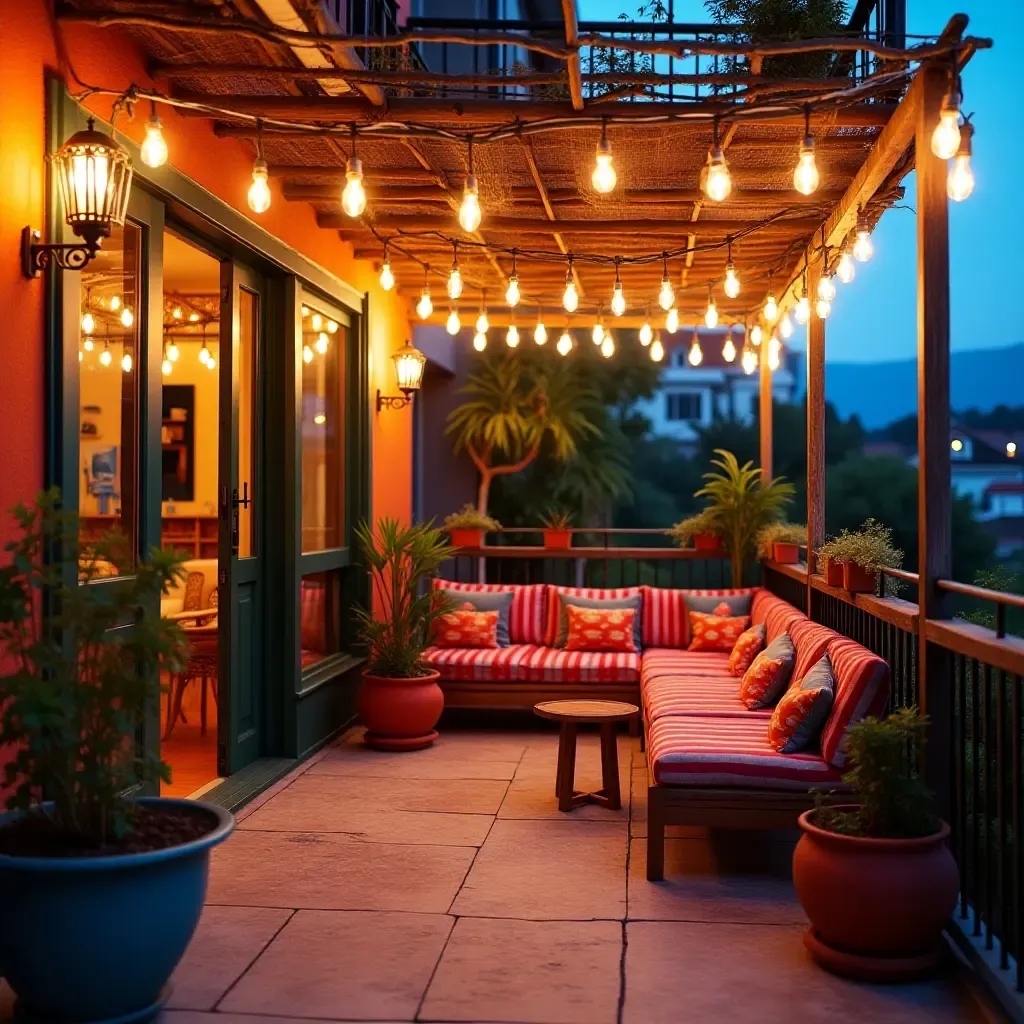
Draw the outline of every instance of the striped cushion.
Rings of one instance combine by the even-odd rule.
[[[464,583],[435,579],[432,586],[457,592],[474,593],[498,593],[513,592],[513,598],[509,613],[509,638],[511,644],[540,644],[544,642],[547,585],[542,584],[523,586]]]
[[[518,679],[529,682],[576,683],[635,683],[639,680],[641,659],[639,654],[633,653],[572,651],[560,649],[541,647],[532,649],[524,658],[518,668]]]
[[[764,605],[764,623],[767,634],[766,638],[768,645],[784,632],[788,632],[795,623],[807,620],[807,616],[792,605],[778,597]]]
[[[795,621],[789,631],[796,650],[796,659],[792,677],[794,684],[800,681],[827,651],[828,646],[833,640],[840,639],[842,635],[827,627],[807,619]]]
[[[869,715],[881,715],[886,708],[889,686],[889,666],[885,661],[854,641],[841,636],[829,643],[828,650],[836,681],[833,710],[822,731],[821,744],[822,757],[837,769],[845,769],[847,758],[844,741],[848,727]]]
[[[729,674],[716,677],[709,676],[702,678],[666,677],[642,681],[641,690],[645,717],[649,721],[668,716],[689,716],[736,717],[747,719],[760,719],[765,727],[773,709],[749,710],[742,704],[737,695],[737,680]]]
[[[751,614],[752,624],[764,624],[766,610],[774,601],[778,600],[771,592],[763,588],[759,588],[754,595],[751,607]]]
[[[644,647],[685,648],[690,642],[688,617],[685,601],[686,595],[697,597],[731,596],[758,593],[757,588],[693,590],[668,589],[644,586],[642,634]]]
[[[717,786],[800,791],[805,791],[814,786],[841,787],[840,773],[819,755],[811,753],[779,754],[768,744],[766,720],[762,717],[664,716],[649,724],[647,729],[648,757],[656,782],[666,785],[695,786]]]
[[[326,653],[325,587],[319,580],[302,579],[300,586],[300,632],[302,649],[321,654]]]
[[[502,648],[452,648],[430,647],[424,652],[423,660],[433,668],[439,671],[442,679],[464,681],[510,682],[519,679],[519,666],[524,657],[537,649],[530,645],[514,645]]]
[[[559,632],[559,619],[562,611],[563,597],[567,599],[565,603],[572,603],[570,599],[575,597],[591,600],[615,600],[641,597],[642,588],[638,587],[626,588],[583,588],[550,585],[548,589],[546,612],[546,624],[543,643],[550,647],[555,647]]]
[[[641,677],[645,680],[663,677],[680,677],[719,676],[728,674],[728,654],[724,652],[694,652],[663,648],[652,648],[644,651],[642,662]]]

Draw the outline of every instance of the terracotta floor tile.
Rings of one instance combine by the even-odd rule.
[[[172,994],[167,1005],[172,1008],[200,1010],[212,1010],[219,999],[256,958],[273,936],[291,916],[290,910],[253,907],[228,907],[206,906],[192,942],[172,977]]]
[[[618,1013],[622,928],[617,922],[546,922],[460,918],[455,927],[429,989],[419,1019],[426,1021],[514,1021],[526,1024],[615,1024]]]
[[[449,758],[482,761],[518,761],[535,738],[535,734],[495,731],[442,730],[433,745],[423,751],[405,752],[395,755],[372,750],[365,745],[362,738],[364,730],[355,728],[347,734],[341,743],[334,745],[331,749],[348,751],[359,756],[412,758],[420,760],[433,760]]]
[[[319,909],[401,911],[442,914],[448,910],[472,862],[476,849],[465,847],[368,843],[339,834],[239,831],[213,853],[207,902],[217,904]]]
[[[223,1011],[272,1015],[384,1021],[412,1019],[426,989],[454,922],[450,916],[440,915],[305,910],[297,913],[219,1006]]]
[[[451,911],[457,915],[544,920],[622,919],[625,915],[625,888],[626,824],[576,820],[497,820],[479,853]]]
[[[154,1024],[292,1024],[297,1021],[301,1021],[305,1024],[306,1018],[298,1017],[268,1016],[260,1015],[180,1010],[167,1010],[155,1018]],[[336,1021],[322,1021],[322,1024],[407,1024],[400,1021],[392,1022],[340,1020]]]
[[[487,758],[460,756],[453,747],[432,748],[422,751],[393,754],[375,751],[356,745],[345,745],[328,749],[323,757],[305,773],[308,777],[319,776],[377,777],[389,779],[419,779],[423,780],[474,779],[511,780],[519,763],[519,755],[507,750],[504,755]]]
[[[585,804],[568,813],[559,810],[554,792],[555,778],[554,768],[547,779],[539,775],[513,779],[498,812],[498,818],[526,819],[530,818],[581,819],[604,821],[627,821],[629,817],[630,779],[627,768],[620,768],[619,780],[622,808],[615,811],[593,804]],[[601,789],[603,785],[600,767],[591,770],[577,771],[575,781],[577,791],[593,792]]]
[[[975,1008],[952,982],[942,981],[901,986],[872,986],[843,980],[816,967],[802,946],[802,927],[663,922],[631,922],[627,925],[626,986],[623,1024],[678,1024],[683,1007],[686,1020],[697,1022],[755,1021],[759,1024],[835,1024],[839,1022],[870,1021],[874,1024],[949,1024],[978,1021]]]

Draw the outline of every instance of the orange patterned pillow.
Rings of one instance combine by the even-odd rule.
[[[443,614],[435,623],[433,641],[436,646],[447,648],[495,648],[499,647],[497,634],[498,628],[499,611],[478,611],[467,601],[461,609]]]
[[[635,608],[610,609],[588,608],[566,604],[567,632],[565,651],[617,652],[635,652],[634,635]]]
[[[831,681],[811,685],[809,672],[803,684],[791,687],[779,702],[773,712],[769,725],[768,739],[774,750],[785,753],[794,753],[816,748],[820,738],[821,731],[832,709],[834,697]],[[831,677],[831,668],[824,673]]]
[[[688,648],[692,651],[719,651],[730,652],[743,632],[747,629],[750,623],[750,616],[731,617],[692,611],[689,612],[691,641]]]
[[[783,633],[755,658],[743,677],[740,688],[739,698],[749,709],[758,709],[772,707],[788,684],[795,664],[795,649],[788,633]]]
[[[733,675],[740,676],[744,675],[756,656],[764,648],[766,637],[766,630],[764,625],[756,625],[745,631],[737,640],[730,654],[728,666],[730,671]]]

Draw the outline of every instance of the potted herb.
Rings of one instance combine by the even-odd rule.
[[[758,535],[758,553],[761,558],[773,560],[778,563],[792,564],[800,561],[800,549],[807,545],[807,526],[787,523],[774,523],[762,528]]]
[[[571,512],[561,510],[551,509],[542,517],[544,548],[562,550],[571,548],[572,542],[571,530],[573,519]]]
[[[0,570],[0,649],[4,652],[0,710],[0,747],[9,753],[3,776],[8,813],[0,820],[0,897],[5,919],[0,934],[0,963],[25,1019],[97,1021],[146,1019],[156,1014],[168,994],[167,981],[190,941],[202,910],[210,849],[229,835],[235,822],[227,810],[198,801],[140,796],[139,791],[170,780],[170,769],[155,752],[136,742],[135,729],[160,701],[160,669],[182,670],[188,645],[178,626],[158,616],[159,599],[180,574],[181,564],[172,552],[156,551],[133,567],[125,538],[112,534],[80,550],[77,515],[60,510],[57,490],[13,510],[19,533],[4,546],[9,560]]]
[[[938,963],[943,946],[941,934],[954,908],[959,888],[957,866],[948,847],[950,827],[936,816],[931,795],[915,769],[915,754],[925,740],[927,721],[913,709],[903,709],[882,720],[868,718],[851,727],[847,739],[852,768],[842,778],[852,789],[857,805],[820,806],[800,816],[802,835],[794,852],[793,873],[795,891],[811,924],[804,941],[817,962],[838,973],[868,980],[900,980],[925,973]]]
[[[833,587],[840,588],[844,587],[843,567],[849,535],[849,531],[844,529],[839,535],[824,542],[817,552],[818,563],[825,578],[826,584]]]
[[[717,448],[714,453],[720,457],[711,461],[719,470],[703,474],[707,484],[694,496],[708,498],[711,504],[708,509],[716,534],[722,538],[731,561],[732,587],[742,587],[744,561],[754,557],[759,530],[780,519],[794,492],[793,486],[780,478],[764,481],[761,470],[749,461],[741,467],[733,453]]]
[[[357,609],[360,637],[368,658],[356,705],[366,729],[365,741],[376,749],[394,751],[415,750],[430,746],[438,736],[435,727],[445,704],[443,694],[437,683],[439,673],[426,665],[421,658],[429,643],[435,621],[450,609],[428,586],[428,579],[435,575],[441,563],[452,556],[454,549],[446,543],[442,531],[425,522],[404,528],[396,519],[382,518],[374,528],[362,521],[355,530],[371,580],[371,607]]]
[[[840,550],[843,566],[843,585],[846,590],[854,592],[872,592],[876,591],[878,574],[884,568],[899,568],[902,564],[903,552],[892,545],[892,530],[873,519],[868,519],[862,527],[846,536]]]
[[[723,546],[722,540],[716,532],[717,527],[713,516],[710,510],[706,509],[701,512],[680,521],[669,530],[670,535],[674,537],[682,548],[688,548],[691,544],[696,551],[717,551],[722,550]]]
[[[449,514],[441,524],[449,533],[453,547],[479,548],[483,546],[485,533],[499,530],[502,526],[497,520],[478,511],[471,503],[466,503],[459,512]]]

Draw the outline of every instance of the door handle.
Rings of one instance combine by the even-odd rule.
[[[232,554],[237,556],[239,549],[240,526],[239,523],[239,507],[249,508],[251,501],[248,490],[248,484],[246,481],[243,485],[243,492],[242,497],[239,497],[238,488],[233,489],[231,502],[232,510]]]

